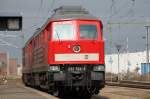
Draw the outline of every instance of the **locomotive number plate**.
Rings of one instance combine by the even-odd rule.
[[[99,61],[99,54],[97,53],[89,53],[85,54],[86,53],[82,54],[55,54],[55,61]]]

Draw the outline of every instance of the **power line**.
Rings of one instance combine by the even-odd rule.
[[[116,11],[116,6],[115,8],[116,2],[115,0],[112,0],[112,3],[110,7],[110,13],[111,13],[108,19],[108,29],[110,33],[109,39],[110,41],[110,48],[112,48],[112,24],[111,20],[112,22],[112,17],[118,14],[122,9],[120,9],[125,7],[124,6],[128,5],[126,3],[122,6],[120,6],[122,7],[118,9],[118,11]],[[127,3],[128,3],[128,2],[127,1]],[[120,25],[120,24],[119,23],[119,25]]]
[[[42,19],[42,21],[44,20],[45,21],[46,20],[48,15],[51,10],[52,12],[53,5],[54,7],[55,0],[52,0],[50,7],[45,17],[41,16],[39,18],[39,15],[38,15],[42,9],[43,5],[43,0],[41,0],[40,5],[38,9],[38,11],[36,17],[34,16],[27,16],[23,18],[31,19],[35,19],[33,18],[38,19],[36,18],[41,19]],[[27,29],[33,27],[37,26],[37,24],[42,22],[41,21],[38,21],[40,22],[36,23],[30,27],[29,27],[25,29],[29,30]],[[23,43],[24,41],[24,33],[22,33],[21,37],[23,38]]]
[[[146,25],[148,23],[146,22],[129,22],[125,21],[127,22],[111,22],[109,23],[108,21],[108,24],[125,24],[123,25],[127,24],[125,25],[134,24],[140,24],[138,25],[142,24],[140,25]]]
[[[120,8],[119,7],[117,11],[115,6],[116,4],[115,0],[112,0],[112,3],[110,9],[110,14],[111,12],[110,18],[111,18],[117,15],[118,13],[119,15],[119,13],[122,9],[123,7],[123,9],[127,6],[128,2],[124,3],[124,6],[123,4]]]
[[[38,9],[36,17],[37,16],[40,14],[40,13],[42,9],[43,4],[43,0],[40,0],[40,5]]]
[[[127,14],[127,15],[131,15],[133,17],[134,16],[134,12],[135,0],[131,0],[132,2],[131,1],[131,6]]]
[[[37,17],[31,16],[24,17],[24,18],[33,19],[35,18],[42,19],[43,22],[43,19],[45,23],[45,21],[48,17],[47,16],[48,16],[50,11],[52,11],[53,5],[54,7],[55,0],[52,0],[50,7],[46,15],[46,16],[40,16],[40,17],[37,15]],[[41,10],[43,5],[43,0],[41,0],[39,9],[37,14],[39,13],[40,13]],[[33,24],[36,25],[37,25],[37,23]],[[38,22],[38,23],[42,23],[40,22],[42,21]]]
[[[51,10],[52,11],[53,8],[55,3],[55,0],[52,0],[50,7],[48,11],[48,15],[49,14]]]
[[[110,23],[109,25],[109,30],[110,34],[109,38],[110,42],[110,53],[112,50],[112,28]],[[111,14],[109,18],[109,22],[111,22],[112,16],[113,16],[113,12],[115,4],[115,0],[112,0],[112,3],[110,7]]]
[[[120,16],[120,17],[124,17],[124,16],[129,18],[130,17],[134,17],[135,15],[134,9],[135,5],[135,0],[131,0],[131,4],[129,8],[129,9],[125,15]]]

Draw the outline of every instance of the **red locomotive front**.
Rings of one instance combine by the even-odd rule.
[[[81,7],[61,7],[56,9],[54,14],[41,29],[36,32],[26,44],[23,51],[23,60],[24,64],[23,71],[23,82],[27,85],[38,87],[45,89],[47,89],[50,93],[62,95],[66,92],[67,93],[72,92],[81,95],[86,96],[90,96],[93,94],[98,94],[100,89],[104,88],[105,82],[105,73],[104,50],[104,43],[102,31],[104,29],[100,20],[92,16],[86,11]]]
[[[48,60],[49,64],[104,64],[104,43],[102,37],[102,25],[100,21],[96,20],[82,20],[76,19],[78,20],[68,20],[62,21],[52,22],[52,32],[50,41],[49,46],[49,56]]]

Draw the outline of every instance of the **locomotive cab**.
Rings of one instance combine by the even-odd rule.
[[[51,46],[50,51],[52,52],[49,58],[49,63],[52,64],[75,64],[86,64],[84,63],[91,64],[104,64],[104,43],[102,37],[102,25],[100,21],[92,20],[91,21],[87,20],[82,20],[84,21],[78,20],[71,20],[73,21],[68,21],[53,22],[52,25],[52,34],[50,44],[49,46]]]

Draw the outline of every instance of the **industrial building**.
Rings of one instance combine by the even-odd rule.
[[[20,64],[18,64],[18,60],[14,58],[10,58],[8,53],[1,52],[0,55],[0,75],[12,75],[16,76],[17,75],[21,75],[22,73],[22,65]]]
[[[6,75],[8,70],[7,68],[8,64],[8,57],[6,53],[0,53],[0,75]]]
[[[9,68],[9,74],[13,75],[17,75],[17,59],[13,58],[10,58],[9,61],[9,65],[10,63]]]
[[[146,53],[144,50],[143,52],[139,52],[127,53],[120,53],[119,56],[119,73],[126,72],[128,71],[133,72],[138,68],[138,73],[141,74],[145,73],[149,71],[150,71],[150,68],[149,70],[148,66],[144,65],[146,62]],[[114,54],[107,55],[105,56],[106,72],[116,73],[117,75],[118,71],[118,54],[116,53]]]

